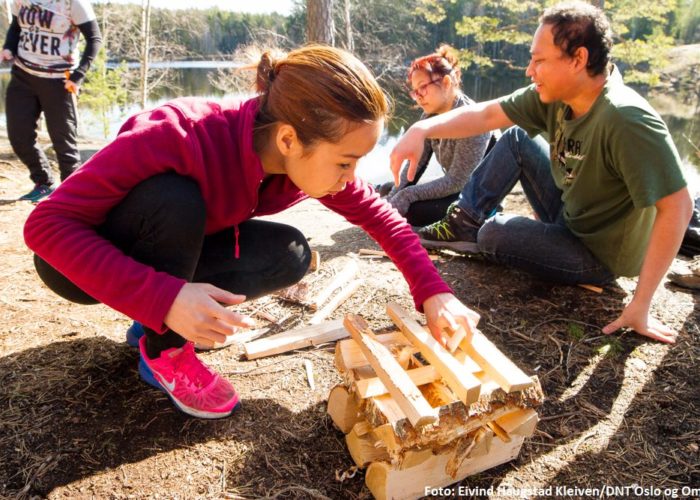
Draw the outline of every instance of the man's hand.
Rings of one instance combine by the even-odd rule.
[[[228,336],[233,334],[236,326],[248,328],[254,326],[254,321],[250,318],[227,309],[220,304],[236,305],[242,303],[246,296],[233,294],[209,284],[201,283],[186,283],[176,297],[170,309],[165,317],[164,322],[168,327],[186,339],[203,346],[212,347],[215,342],[223,343]]]
[[[13,53],[8,49],[3,49],[1,55],[1,59],[3,62],[6,61],[11,61],[15,58],[14,57]]]
[[[653,317],[649,313],[649,307],[632,300],[625,308],[620,316],[614,321],[605,326],[602,330],[604,334],[609,335],[622,328],[629,327],[639,334],[666,343],[675,343],[678,333],[665,325]]]
[[[405,160],[409,160],[409,165],[407,173],[407,177],[410,182],[414,179],[418,162],[423,152],[426,133],[420,129],[419,122],[408,129],[408,131],[400,138],[390,154],[390,166],[394,179],[395,186],[399,186],[401,168]]]
[[[467,333],[467,340],[470,340],[473,332],[480,319],[480,315],[463,304],[451,293],[442,293],[431,296],[423,303],[423,307],[429,329],[434,338],[444,346],[447,346],[448,337],[445,334],[445,329],[449,328],[453,331],[457,331],[461,325]]]

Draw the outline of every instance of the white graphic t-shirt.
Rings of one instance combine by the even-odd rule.
[[[79,62],[78,43],[80,32],[77,26],[95,19],[95,15],[89,0],[12,0],[12,14],[17,17],[21,30],[15,63],[27,72],[39,76],[53,78],[64,78],[64,71],[76,68]]]

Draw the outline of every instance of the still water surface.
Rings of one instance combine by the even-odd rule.
[[[700,104],[698,95],[675,95],[670,92],[647,97],[666,121],[686,167],[690,181],[696,186],[700,177],[700,159],[697,152],[700,145]],[[236,65],[226,61],[188,61],[170,65],[170,84],[159,88],[152,95],[148,104],[150,108],[176,97],[194,95],[217,99],[223,97],[224,93],[212,85],[211,81],[216,75],[218,68],[230,68]],[[360,164],[358,173],[368,180],[374,182],[389,180],[388,165],[388,156],[400,133],[420,116],[420,110],[413,107],[403,88],[388,90],[395,102],[394,117],[377,146]],[[464,91],[477,101],[489,100],[506,94],[527,84],[527,80],[520,72],[491,79],[477,78],[467,74],[464,79]],[[97,115],[85,106],[80,106],[80,133],[82,137],[104,141],[103,125]],[[125,109],[113,109],[109,115],[109,130],[107,139],[113,138],[121,125],[130,114],[140,111],[138,105],[133,105]],[[4,97],[9,75],[6,68],[0,74],[0,92]],[[426,179],[441,174],[439,166],[432,164]],[[4,98],[0,101],[0,127],[4,127]]]

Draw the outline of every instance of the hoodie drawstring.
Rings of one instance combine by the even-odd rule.
[[[234,225],[235,241],[235,246],[234,255],[236,259],[240,259],[239,235],[239,229],[238,225]]]

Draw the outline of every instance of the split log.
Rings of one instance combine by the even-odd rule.
[[[478,473],[509,461],[517,457],[524,438],[519,436],[505,444],[499,440],[494,440],[487,454],[476,457],[467,458],[462,461],[458,469],[454,470],[454,476],[448,473],[448,461],[454,457],[454,451],[436,455],[432,455],[416,466],[402,469],[395,468],[387,462],[379,461],[370,464],[366,472],[366,484],[376,500],[392,499],[399,500],[416,499],[424,496],[426,486],[433,488],[439,488],[447,486],[455,482],[455,478],[461,478]]]
[[[358,397],[363,399],[378,396],[389,392],[379,377],[374,377],[366,379],[356,380],[355,384]],[[406,372],[416,386],[427,384],[440,379],[440,373],[432,366],[429,365],[407,370]]]
[[[248,359],[255,359],[263,357],[286,352],[297,349],[321,344],[334,341],[350,336],[342,324],[342,320],[335,320],[318,325],[310,326],[284,332],[251,342],[245,343],[244,348]]]
[[[378,440],[372,437],[371,433],[366,433],[359,436],[355,426],[346,436],[346,443],[351,456],[357,466],[363,468],[372,462],[376,461],[389,460],[389,456],[386,447]]]
[[[478,363],[491,378],[496,381],[505,392],[510,392],[519,391],[533,386],[533,381],[507,357],[484,335],[478,330],[474,328],[471,340],[463,340],[460,345],[461,349]]]
[[[525,437],[529,437],[533,435],[534,432],[539,419],[537,412],[532,407],[514,412],[508,414],[496,420],[496,423],[509,435],[517,435]]]
[[[420,351],[423,356],[440,372],[446,383],[455,393],[464,404],[468,405],[478,400],[481,387],[481,381],[466,371],[462,365],[446,350],[420,325],[414,320],[396,303],[388,303],[387,312],[391,318],[404,334]]]
[[[327,411],[335,425],[345,434],[351,431],[354,425],[358,422],[362,420],[358,407],[353,396],[348,391],[346,387],[342,385],[336,385],[331,391],[328,398]]]
[[[355,260],[350,260],[341,271],[336,274],[333,278],[311,301],[309,305],[313,310],[317,310],[325,303],[335,290],[354,278],[359,270],[359,266]]]
[[[438,421],[437,411],[430,406],[410,378],[389,351],[377,340],[364,319],[358,316],[349,314],[344,321],[344,325],[358,344],[374,369],[413,426],[419,428]]]
[[[334,296],[324,307],[316,312],[309,321],[310,325],[318,324],[324,320],[347,299],[364,283],[364,279],[357,279],[342,288],[339,293]]]
[[[337,369],[342,373],[361,367],[369,365],[369,363],[358,344],[352,339],[342,340],[336,344],[335,363]],[[398,352],[405,347],[409,348],[411,354],[417,352],[401,332],[394,332],[375,335],[376,339],[383,344],[393,352]]]

